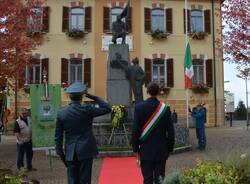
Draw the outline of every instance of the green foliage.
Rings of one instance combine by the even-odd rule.
[[[169,34],[169,33],[162,31],[158,29],[156,30],[151,32],[151,34],[152,38],[160,40],[165,39],[166,39]]]
[[[72,29],[66,32],[66,33],[69,37],[76,38],[76,39],[79,38],[83,38],[85,36],[85,32],[81,30],[77,29]]]
[[[245,105],[243,101],[239,101],[239,102],[234,114],[234,118],[238,120],[245,120],[246,118],[246,109]]]
[[[12,170],[4,169],[0,169],[0,183],[3,184],[19,184],[30,183],[28,184],[40,183],[37,181],[28,181],[24,179],[28,176],[27,175],[26,170],[24,169],[21,170],[18,175],[13,175],[11,171]]]
[[[188,184],[188,183],[197,184],[203,183],[210,184],[235,184],[239,183],[239,178],[237,173],[237,169],[234,167],[227,167],[221,162],[211,163],[213,162],[206,162],[198,161],[197,166],[193,169],[184,170],[183,183]]]
[[[208,34],[205,32],[191,32],[193,33],[189,33],[189,36],[193,37],[192,38],[192,39],[199,40],[205,39],[205,38]]]
[[[231,155],[221,162],[220,161],[214,162],[209,161],[205,162],[198,160],[196,167],[189,169],[184,170],[181,172],[175,172],[167,176],[162,184],[250,184],[250,156],[246,154],[235,154]]]
[[[112,122],[112,126],[113,128],[117,128],[121,125],[127,122],[128,120],[128,114],[126,108],[122,105],[115,105],[113,106],[112,107],[111,118]]]
[[[182,177],[183,177],[181,173],[182,172],[177,171],[175,172],[174,172],[166,177],[163,182],[163,184],[181,184],[183,179]]]

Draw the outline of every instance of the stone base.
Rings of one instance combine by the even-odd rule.
[[[124,61],[128,66],[129,64],[129,46],[126,44],[110,44],[109,47],[109,53],[107,67],[108,74],[107,75],[107,99],[110,105],[123,105],[128,106],[131,104],[132,100],[132,96],[130,86],[130,84],[126,77],[125,71],[123,69],[111,67],[111,62],[115,60],[116,60],[116,53],[120,54],[121,56],[122,61]]]
[[[97,143],[99,147],[102,146],[106,146],[108,145],[108,141],[110,137],[112,129],[111,124],[112,123],[95,123],[93,127]],[[189,146],[190,146],[190,142],[189,131],[186,127],[181,125],[175,124],[175,141],[176,145]],[[122,127],[118,129],[115,132],[112,142],[111,146],[118,147],[127,146],[127,144],[125,134],[122,128]],[[131,140],[132,128],[132,123],[127,123],[129,124],[125,124],[129,140],[130,141]]]

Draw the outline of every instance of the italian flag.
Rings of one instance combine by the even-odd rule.
[[[191,88],[192,86],[192,78],[194,73],[193,70],[192,60],[191,51],[189,43],[188,42],[186,49],[184,62],[185,74],[185,89]]]

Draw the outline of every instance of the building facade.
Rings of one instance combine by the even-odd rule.
[[[64,92],[64,87],[77,80],[82,81],[89,86],[89,91],[106,99],[108,45],[111,40],[111,28],[112,22],[116,20],[117,14],[121,13],[127,2],[126,0],[87,0],[83,1],[65,0],[47,0],[43,7],[34,8],[34,11],[40,13],[39,20],[43,26],[35,28],[35,32],[42,32],[46,39],[43,45],[34,51],[33,66],[25,69],[26,83],[41,83],[43,71],[48,72],[48,80],[50,84],[62,84],[62,104],[66,104],[68,99]],[[160,98],[168,104],[177,112],[180,118],[186,118],[186,91],[184,88],[184,65],[185,43],[185,17],[184,0],[170,0],[166,1],[148,0],[131,0],[130,7],[129,16],[127,20],[128,30],[127,42],[130,49],[130,59],[138,57],[140,61],[140,66],[145,69],[146,77],[146,84],[150,81],[158,81],[161,86],[161,93]],[[191,107],[195,106],[199,103],[204,103],[208,111],[207,126],[221,125],[224,121],[224,75],[221,49],[216,47],[215,40],[221,37],[221,24],[220,9],[221,1],[197,0],[195,1],[188,1],[187,31],[189,35],[188,38],[191,48],[194,69],[193,88],[189,90],[189,102]],[[24,106],[29,105],[28,94],[20,90],[18,98],[18,106]],[[10,105],[14,110],[14,97],[10,97]],[[146,92],[144,87],[145,99],[147,96]],[[31,22],[35,20],[31,18]]]

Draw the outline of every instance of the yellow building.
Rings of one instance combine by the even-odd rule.
[[[45,69],[48,73],[48,79],[50,84],[62,84],[62,89],[70,83],[76,80],[81,80],[89,86],[91,92],[102,97],[106,98],[107,61],[108,51],[108,47],[111,37],[111,24],[116,19],[116,15],[120,13],[126,5],[127,0],[86,0],[82,1],[66,0],[47,0],[43,8],[36,8],[35,11],[41,14],[40,21],[44,24],[37,30],[45,32],[46,41],[41,47],[34,52],[34,66],[26,71],[26,82],[31,83],[37,83],[41,82],[43,70]],[[186,92],[184,88],[184,64],[185,42],[185,27],[184,0],[131,0],[130,15],[127,22],[128,26],[128,31],[127,42],[130,48],[130,58],[139,57],[141,67],[145,69],[146,75],[146,83],[153,80],[159,81],[162,87],[162,95],[159,97],[168,104],[177,112],[180,118],[186,118]],[[221,50],[214,45],[214,40],[221,37],[220,33],[221,29],[220,5],[222,1],[216,0],[188,0],[188,39],[190,43],[192,52],[194,72],[193,83],[194,89],[189,89],[189,100],[191,107],[204,102],[208,111],[208,126],[221,125],[224,121],[224,101],[223,97],[224,91],[223,66]],[[28,105],[28,94],[22,93],[18,98],[18,105]],[[63,95],[62,101],[64,105],[68,101],[67,97]],[[14,107],[14,97],[11,101],[11,106]],[[202,86],[202,89],[196,86]]]

